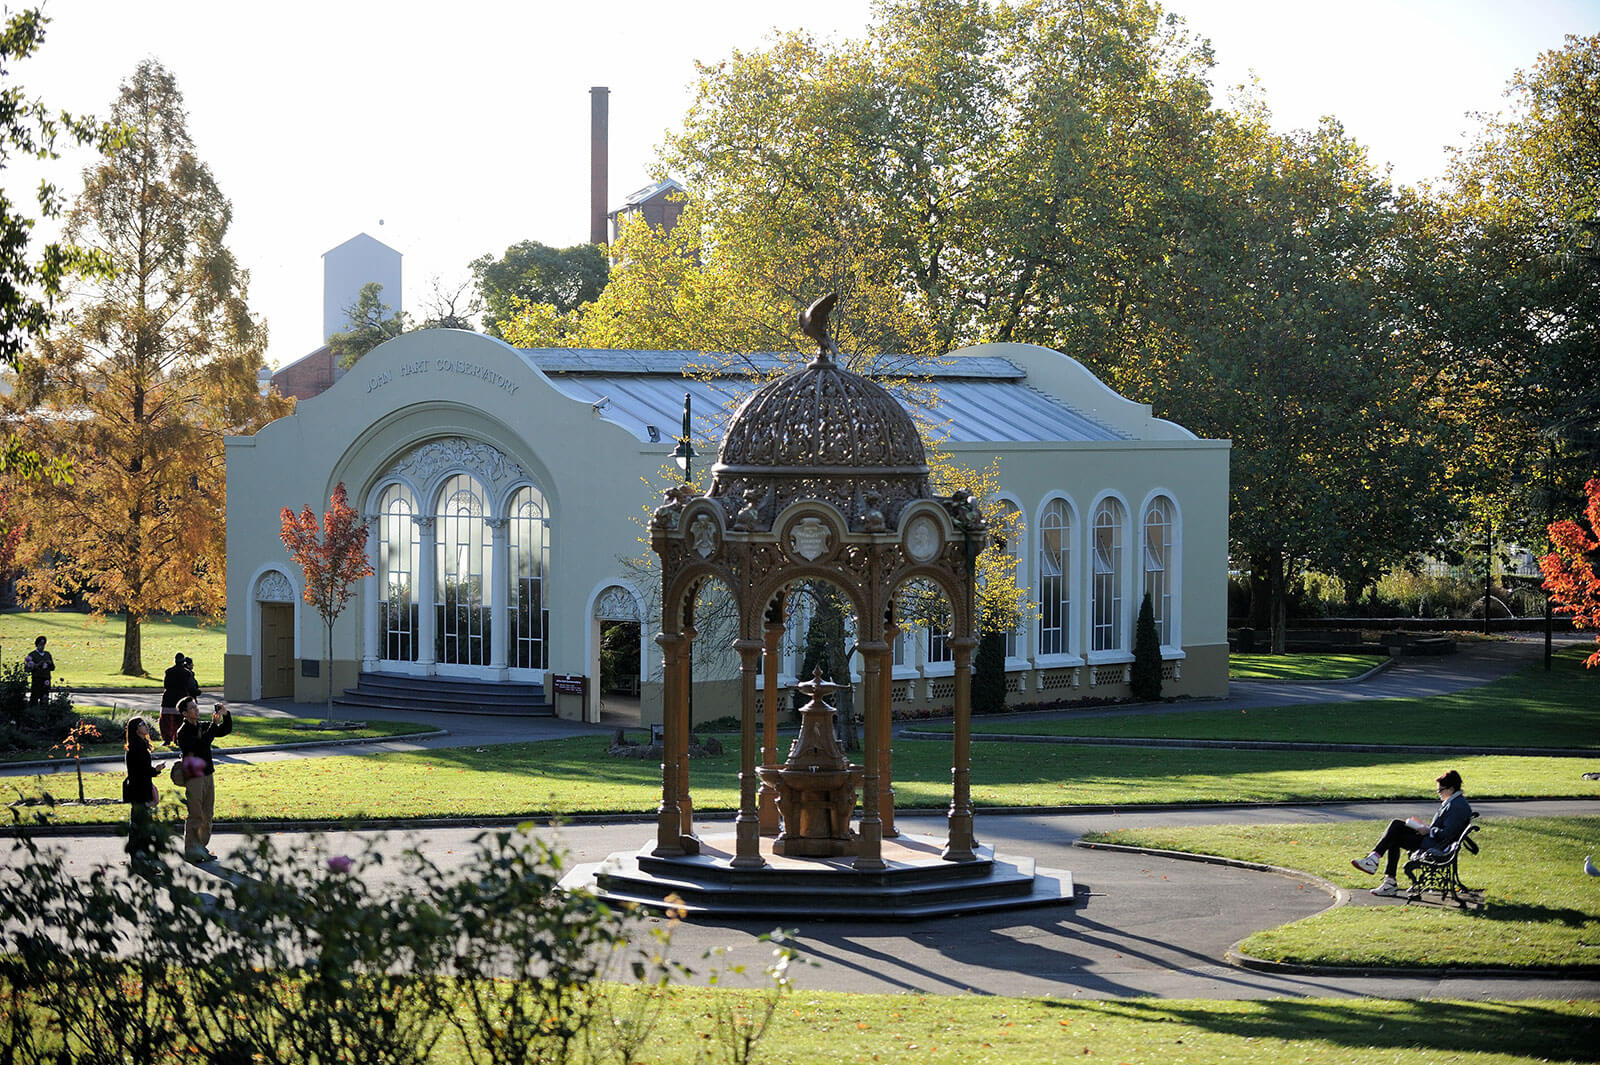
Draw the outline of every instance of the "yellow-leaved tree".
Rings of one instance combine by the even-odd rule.
[[[34,358],[24,361],[4,409],[25,445],[72,462],[73,482],[25,481],[13,485],[18,512],[28,523],[18,554],[20,594],[31,607],[48,608],[79,594],[98,612],[126,612],[122,674],[142,676],[141,622],[151,614],[184,611],[212,617],[224,611],[224,435],[246,434],[291,409],[291,402],[257,389],[267,333],[246,307],[247,277],[225,245],[232,208],[195,152],[176,80],[157,61],[145,60],[121,87],[109,120],[125,129],[125,142],[88,169],[65,228],[68,241],[105,257],[113,272],[72,297],[69,320],[38,342]]]

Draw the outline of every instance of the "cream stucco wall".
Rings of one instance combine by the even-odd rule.
[[[524,471],[545,495],[550,519],[550,568],[543,591],[551,622],[548,664],[553,673],[591,674],[595,657],[594,602],[609,585],[622,584],[637,604],[654,601],[654,589],[630,587],[619,560],[643,555],[641,520],[658,499],[658,475],[672,443],[643,440],[590,405],[564,396],[525,354],[482,334],[429,330],[403,336],[374,350],[329,390],[251,437],[228,440],[229,637],[224,683],[230,699],[255,698],[261,691],[260,597],[295,598],[295,698],[315,702],[325,697],[327,679],[302,677],[298,661],[322,657],[323,628],[313,609],[298,601],[301,579],[279,540],[280,509],[310,504],[320,515],[336,483],[344,482],[353,504],[370,515],[374,492],[395,460],[431,440],[457,438],[488,445]],[[1023,642],[1012,703],[1116,696],[1127,692],[1082,652],[1089,619],[1087,523],[1097,501],[1110,491],[1122,500],[1128,515],[1124,608],[1128,650],[1138,603],[1139,520],[1146,502],[1158,492],[1171,497],[1177,509],[1178,633],[1166,695],[1219,695],[1226,692],[1228,442],[1204,441],[1112,392],[1075,361],[1045,348],[1011,344],[980,346],[956,355],[1006,357],[1027,372],[1028,384],[1128,437],[1112,442],[990,443],[947,441],[941,446],[961,460],[980,467],[999,455],[1002,492],[1022,510],[1027,526],[1018,578],[1031,586],[1038,576],[1036,521],[1048,498],[1068,498],[1073,514],[1071,655],[1040,660],[1033,627]],[[372,584],[340,616],[334,636],[335,690],[355,685]],[[658,718],[659,694],[648,681],[656,661],[650,620],[643,625],[645,658],[644,719]],[[905,682],[906,700],[939,702],[933,683],[919,679]],[[730,709],[709,698],[697,703],[697,716],[716,716]],[[506,491],[513,481],[484,475],[490,494]],[[706,662],[705,676],[713,678],[726,663]]]

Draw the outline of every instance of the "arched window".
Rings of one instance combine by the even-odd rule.
[[[459,473],[446,481],[439,495],[436,517],[437,553],[435,656],[440,665],[487,665],[489,661],[490,620],[485,602],[485,576],[492,571],[492,540],[488,534],[482,488],[472,476]]]
[[[1095,651],[1119,651],[1124,647],[1122,593],[1125,511],[1120,501],[1108,497],[1096,507],[1093,520],[1092,543],[1091,625],[1092,631],[1091,649]]]
[[[544,497],[538,489],[530,486],[517,489],[509,505],[507,604],[510,646],[508,658],[511,668],[547,669],[548,614],[543,586],[549,559],[548,522]]]
[[[1070,648],[1071,584],[1071,513],[1065,500],[1056,499],[1047,504],[1039,523],[1039,570],[1038,601],[1040,614],[1039,651],[1040,655],[1067,654]]]
[[[1149,504],[1145,512],[1143,524],[1143,591],[1150,596],[1156,626],[1161,645],[1171,645],[1172,579],[1172,558],[1173,506],[1171,500],[1164,496],[1156,496]]]
[[[380,582],[379,658],[390,661],[413,662],[417,660],[418,603],[416,598],[420,556],[419,532],[415,520],[415,501],[410,489],[394,483],[384,490],[379,505],[378,578]]]

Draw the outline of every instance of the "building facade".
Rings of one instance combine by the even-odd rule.
[[[758,382],[747,376],[687,378],[685,367],[707,361],[697,353],[515,349],[478,333],[438,330],[407,334],[376,348],[325,392],[299,404],[294,414],[227,443],[229,638],[224,681],[229,698],[324,698],[322,621],[300,597],[303,579],[278,539],[281,507],[323,509],[338,482],[368,521],[372,575],[335,626],[331,680],[337,692],[369,673],[545,684],[556,674],[599,679],[602,636],[617,626],[639,646],[638,689],[646,722],[660,716],[655,586],[645,553],[646,522],[666,486],[688,393],[697,469],[709,470],[722,425]],[[1228,442],[1201,440],[1109,390],[1073,359],[1041,347],[1008,344],[965,349],[931,372],[939,403],[929,414],[945,452],[966,465],[986,466],[998,456],[1002,500],[1021,513],[1025,530],[1013,550],[1035,614],[1008,637],[1008,700],[1017,705],[1126,696],[1136,612],[1147,591],[1156,607],[1169,695],[1219,696],[1227,691],[1226,589]],[[942,633],[914,628],[901,635],[895,651],[895,705],[938,708],[950,702],[953,670]],[[735,663],[729,648],[696,647],[696,718],[721,716],[733,702]],[[558,713],[598,719],[599,684],[590,682],[582,699],[554,700]],[[786,661],[797,670],[806,619],[802,607],[791,618]]]

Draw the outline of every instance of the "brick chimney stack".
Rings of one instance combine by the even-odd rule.
[[[608,134],[609,118],[608,111],[609,87],[592,87],[591,92],[591,223],[590,242],[601,246],[608,242],[607,224],[608,206]]]

